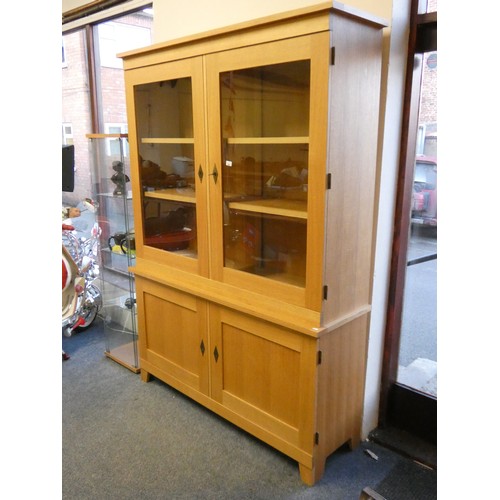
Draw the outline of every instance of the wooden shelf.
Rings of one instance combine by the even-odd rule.
[[[228,144],[309,144],[309,136],[292,136],[290,137],[247,137],[229,138],[225,139]],[[142,138],[140,143],[147,144],[194,144],[194,138]]]
[[[94,139],[119,138],[128,138],[128,134],[100,134],[96,133],[98,134],[86,134],[86,137],[90,139]]]
[[[274,199],[262,199],[246,201],[235,201],[228,204],[229,209],[251,212],[262,213],[307,220],[307,202],[305,201],[276,198]]]
[[[194,138],[142,138],[140,143],[147,144],[194,144]]]
[[[97,193],[98,196],[117,199],[119,200],[123,200],[123,195],[116,195],[112,193],[114,192],[104,192],[100,193]],[[132,192],[133,191],[129,190],[127,192],[127,200],[131,200],[132,198]]]
[[[194,189],[190,188],[172,188],[170,189],[163,189],[152,191],[145,191],[143,195],[147,198],[151,198],[188,203],[192,204],[196,203],[196,194]]]
[[[250,137],[228,138],[226,139],[228,144],[309,144],[309,136],[294,136],[292,137]]]

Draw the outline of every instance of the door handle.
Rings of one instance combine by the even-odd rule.
[[[201,164],[199,166],[198,172],[198,176],[200,180],[200,184],[202,182],[204,174],[203,175],[203,170]]]
[[[208,174],[214,177],[214,182],[217,183],[218,175],[218,173],[216,165],[214,164],[213,170],[211,174]]]

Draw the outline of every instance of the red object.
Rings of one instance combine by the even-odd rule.
[[[73,330],[82,325],[85,323],[85,319],[84,318],[80,316],[74,325],[73,324],[72,330]]]
[[[145,244],[153,247],[171,251],[186,249],[189,245],[189,242],[194,239],[196,235],[196,231],[176,231],[178,232],[167,233],[153,236],[145,237]]]

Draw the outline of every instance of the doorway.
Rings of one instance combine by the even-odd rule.
[[[387,319],[380,413],[380,425],[401,428],[435,444],[437,432],[437,240],[438,223],[437,190],[437,2],[412,0],[403,122],[403,128],[394,229],[393,250]]]

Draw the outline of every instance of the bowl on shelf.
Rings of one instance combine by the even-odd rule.
[[[172,167],[175,173],[181,177],[186,178],[194,177],[194,163],[193,159],[186,157],[179,156],[172,158]]]
[[[194,231],[189,228],[182,229],[184,230],[167,233],[157,234],[150,236],[145,236],[145,245],[150,246],[164,250],[173,251],[182,250],[187,248],[196,235],[195,231]]]

